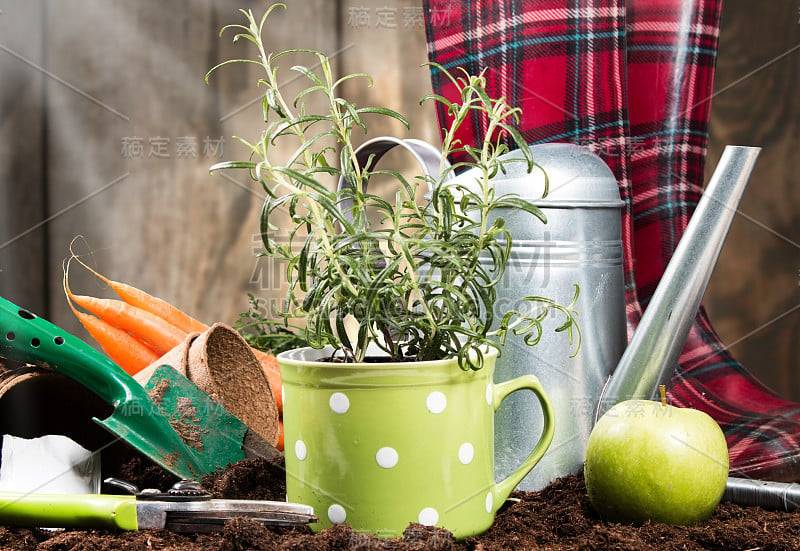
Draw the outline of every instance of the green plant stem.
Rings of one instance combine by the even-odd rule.
[[[263,41],[256,41],[262,62],[266,70],[269,85],[275,92],[275,97],[281,103],[281,108],[290,119],[294,119],[295,115],[281,94],[276,80],[276,72],[268,69],[271,65],[270,60],[263,46]],[[316,233],[321,241],[327,257],[333,264],[347,290],[354,295],[358,295],[358,290],[350,281],[345,270],[337,260],[326,231]],[[309,209],[317,223],[332,230],[317,203],[310,200],[308,203]],[[301,143],[306,142],[307,138],[305,133],[300,125],[292,125],[291,129]],[[303,197],[306,192],[285,182],[283,184],[291,192]],[[307,167],[312,165],[311,151],[305,148],[303,154]],[[330,93],[329,95],[332,111],[338,113]],[[337,122],[340,128],[344,127],[340,116]],[[275,171],[270,171],[271,176],[275,177]],[[254,33],[261,30],[254,28]],[[263,155],[266,157],[266,150]]]
[[[259,53],[252,59],[226,60],[209,71],[236,61],[260,65],[267,74],[257,82],[266,87],[262,110],[266,126],[255,143],[236,138],[250,149],[250,160],[217,163],[212,169],[246,169],[268,194],[262,209],[261,230],[267,254],[286,262],[289,287],[280,315],[287,324],[290,318],[306,318],[305,336],[312,346],[334,345],[347,361],[363,361],[368,345],[375,343],[397,360],[409,353],[426,360],[457,357],[462,368],[480,369],[482,354],[472,354],[480,346],[500,347],[495,339],[513,331],[529,344],[541,338],[543,320],[550,311],[565,315],[566,321],[555,330],[571,333],[577,326],[573,311],[543,297],[525,297],[538,305],[526,313],[514,311],[495,312],[496,289],[509,259],[511,237],[500,217],[490,220],[498,208],[516,207],[543,219],[537,209],[518,198],[497,197],[490,181],[503,167],[506,140],[514,143],[532,165],[526,141],[512,125],[518,121],[520,109],[509,106],[504,98],[492,99],[487,95],[485,75],[455,77],[436,65],[459,91],[460,103],[453,103],[440,96],[428,96],[446,106],[452,120],[444,132],[440,174],[415,178],[412,185],[397,173],[390,172],[400,185],[394,204],[366,191],[367,178],[376,172],[371,160],[361,165],[353,142],[355,129],[368,130],[362,116],[377,114],[407,123],[405,118],[388,108],[359,107],[336,95],[340,85],[353,78],[371,78],[358,73],[335,79],[328,56],[312,50],[290,50],[273,54],[263,45],[262,29],[275,4],[257,21],[251,10],[242,10],[250,25],[228,25],[237,32],[233,42],[243,38],[255,44]],[[290,68],[308,79],[311,84],[292,99],[281,94],[277,60],[295,54],[312,56],[319,61],[319,70],[300,65]],[[458,141],[459,128],[473,112],[486,119],[483,142],[474,148]],[[287,243],[278,243],[270,216],[283,206],[290,213]],[[455,169],[476,169],[475,182],[448,188],[448,179]],[[436,199],[425,208],[415,202],[419,181],[428,183]],[[359,324],[355,347],[343,330],[345,320],[352,316]],[[393,227],[376,229],[366,214],[375,210]],[[310,96],[324,98],[325,112],[307,111]],[[344,180],[346,189],[329,190],[319,177]],[[274,160],[284,143],[294,152],[283,164]],[[256,327],[254,339],[283,340],[283,331],[277,337]],[[446,166],[448,156],[457,152],[464,160],[452,167]],[[487,268],[481,260],[488,257],[495,262]],[[497,331],[492,329],[500,314],[503,318]],[[328,157],[335,155],[338,163],[329,163]],[[292,248],[303,241],[299,254]],[[345,203],[350,212],[341,212]]]

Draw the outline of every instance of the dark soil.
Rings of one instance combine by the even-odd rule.
[[[226,524],[224,531],[211,534],[182,535],[165,531],[117,532],[100,530],[49,532],[16,528],[0,528],[0,549],[98,551],[126,549],[143,550],[159,549],[176,551],[214,549],[233,551],[277,549],[308,550],[378,549],[383,550],[491,550],[540,549],[633,550],[637,549],[690,550],[697,549],[730,550],[767,550],[800,549],[800,513],[773,512],[754,507],[743,508],[729,503],[720,504],[710,520],[692,527],[678,527],[661,524],[649,524],[638,527],[605,522],[599,519],[589,505],[582,477],[578,475],[561,478],[540,492],[516,492],[498,514],[494,526],[483,535],[457,542],[448,531],[411,524],[402,539],[382,540],[354,532],[345,526],[338,526],[314,535],[307,527],[287,528],[267,528],[253,521],[238,519]],[[218,474],[206,478],[202,484],[217,497],[230,498],[283,500],[286,495],[282,465],[262,460],[245,460]],[[176,480],[174,476],[136,457],[122,468],[118,476],[141,487],[167,488]]]

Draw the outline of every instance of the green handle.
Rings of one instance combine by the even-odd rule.
[[[497,511],[515,488],[540,460],[551,444],[554,433],[554,412],[538,378],[532,375],[523,375],[512,380],[494,385],[493,392],[493,400],[494,408],[496,412],[501,403],[507,396],[516,391],[525,389],[530,390],[535,394],[542,407],[544,428],[541,436],[537,444],[529,455],[516,470],[502,481],[496,484],[493,491],[492,513]]]
[[[117,528],[125,530],[138,530],[136,496],[99,495],[88,494],[84,495],[31,494],[0,492],[0,524],[30,527],[101,528]]]
[[[139,385],[115,363],[81,340],[46,320],[31,313],[0,297],[0,355],[13,360],[51,368],[74,380],[113,406],[131,400],[134,396],[140,399],[143,392],[138,389]]]

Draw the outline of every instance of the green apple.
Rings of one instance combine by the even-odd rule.
[[[593,507],[606,520],[628,523],[659,522],[680,525],[690,525],[709,517],[722,497],[728,476],[729,459],[725,436],[718,424],[708,415],[697,410],[666,405],[665,401],[629,400],[613,406],[599,420],[591,432],[587,445],[584,474],[588,495]]]

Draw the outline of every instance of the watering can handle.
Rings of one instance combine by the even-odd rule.
[[[387,152],[398,146],[403,148],[410,152],[417,162],[425,175],[431,176],[440,175],[440,169],[444,171],[451,166],[446,159],[442,160],[441,151],[426,141],[415,139],[404,139],[388,136],[383,136],[365,142],[355,150],[356,159],[360,168],[364,169],[371,158],[373,168]],[[340,210],[346,217],[350,217],[350,210],[353,200],[345,199],[339,203]],[[341,191],[344,187],[349,185],[344,176],[340,176],[337,188]],[[446,179],[453,178],[451,171]]]

